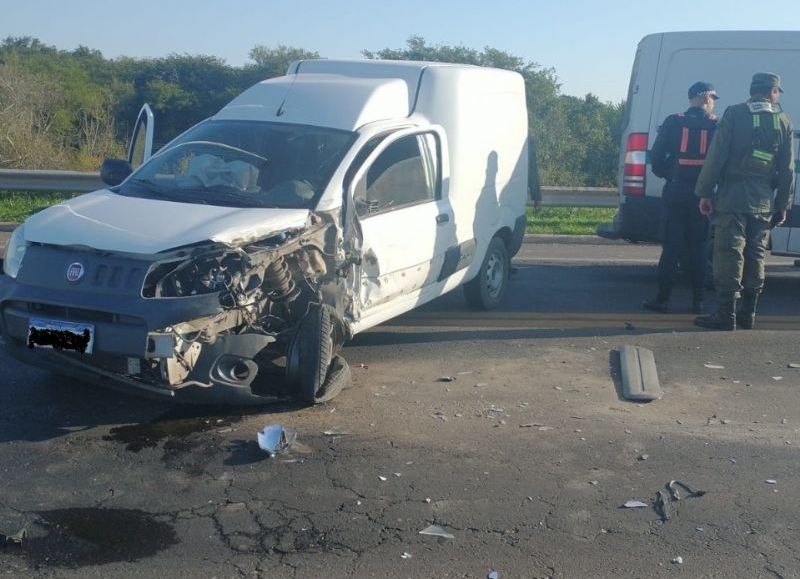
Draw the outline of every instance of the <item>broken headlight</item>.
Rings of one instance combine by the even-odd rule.
[[[248,304],[255,298],[254,294],[262,284],[263,268],[253,267],[247,254],[242,251],[232,251],[219,254],[206,254],[180,262],[170,262],[158,264],[152,267],[146,278],[142,294],[146,297],[164,298],[175,297],[184,297],[214,293],[219,293],[221,306],[234,307]]]
[[[3,270],[5,274],[12,278],[16,278],[20,269],[25,253],[29,244],[24,240],[24,225],[20,225],[13,232],[8,242],[5,257],[3,263]]]

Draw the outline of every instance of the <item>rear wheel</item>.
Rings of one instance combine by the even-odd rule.
[[[464,285],[464,292],[468,304],[476,309],[489,310],[498,306],[502,300],[507,289],[510,272],[510,259],[508,250],[503,240],[495,236],[490,243],[480,269],[476,277]]]

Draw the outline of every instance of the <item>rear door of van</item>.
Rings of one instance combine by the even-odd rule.
[[[631,78],[623,137],[619,176],[621,203],[616,225],[617,236],[634,241],[660,241],[662,207],[660,199],[664,181],[652,173],[647,153],[651,149],[660,126],[668,115],[686,110],[688,104],[688,87],[699,80],[714,84],[719,97],[714,112],[721,117],[726,107],[749,99],[749,87],[753,72],[771,71],[781,75],[785,92],[781,104],[796,125],[800,120],[800,32],[681,32],[657,34],[645,37],[639,44]]]

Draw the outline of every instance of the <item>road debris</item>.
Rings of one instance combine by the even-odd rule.
[[[649,506],[648,504],[640,501],[634,500],[630,500],[626,502],[625,502],[623,506],[625,508],[645,508]]]
[[[783,380],[783,377],[781,376],[774,376],[771,378],[775,381],[778,381]]]
[[[637,460],[641,461],[645,461],[649,459],[649,454],[640,454],[637,458]]]
[[[670,561],[672,562],[670,563],[679,565],[683,564],[683,559],[681,556],[677,556]]]
[[[440,537],[446,539],[455,539],[455,536],[442,527],[437,525],[432,525],[420,531],[419,534],[424,535]]]
[[[401,558],[404,559],[408,559],[412,558],[412,554],[411,554],[407,552],[403,552],[401,555]]]
[[[725,369],[725,366],[721,365],[706,363],[704,363],[704,367],[710,369]]]
[[[443,376],[438,379],[439,382],[451,382],[456,381],[456,377],[454,376]]]
[[[673,500],[677,501],[681,499],[678,487],[682,487],[688,494],[687,497],[700,497],[705,495],[707,491],[701,490],[694,490],[685,482],[678,480],[671,480],[667,485],[667,487]]]
[[[656,496],[654,506],[657,513],[663,521],[669,520],[671,516],[671,498],[662,490],[658,490]]]
[[[380,481],[385,482],[389,479],[388,478],[384,476],[380,475],[378,477]]]
[[[323,431],[323,435],[326,436],[331,437],[348,435],[349,433],[348,432],[333,430],[325,430],[327,431]]]
[[[430,415],[432,417],[445,423],[448,419],[444,412],[442,411],[437,411]]]
[[[670,519],[676,503],[682,499],[679,488],[683,489],[688,493],[686,497],[701,497],[707,493],[703,490],[695,490],[686,483],[679,480],[671,480],[665,486],[666,490],[661,490],[657,491],[654,502],[654,508],[663,523]]]
[[[663,394],[658,377],[654,354],[651,350],[636,346],[624,345],[619,348],[619,360],[622,384],[621,393],[623,398],[634,401],[649,402],[660,399]]]
[[[27,536],[27,528],[23,528],[18,531],[12,535],[6,535],[0,532],[0,543],[7,545],[21,546],[23,542]]]
[[[500,575],[498,571],[492,570],[487,574],[487,579],[500,579]]]
[[[775,485],[777,484],[777,480],[773,479],[769,479],[765,480],[765,483],[771,485]]]
[[[285,452],[295,443],[297,435],[294,430],[276,424],[264,427],[257,435],[258,444],[261,449],[266,452],[272,457],[281,452]]]
[[[788,368],[799,369],[800,369],[800,363],[789,363],[787,366]]]

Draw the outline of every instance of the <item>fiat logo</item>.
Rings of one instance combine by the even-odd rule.
[[[81,280],[85,272],[85,269],[82,263],[74,262],[67,267],[66,274],[66,280],[72,283],[75,283]]]

